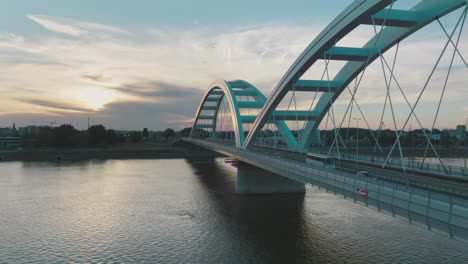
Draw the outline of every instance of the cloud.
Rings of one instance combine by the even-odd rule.
[[[102,24],[87,22],[73,20],[70,21],[80,28],[86,29],[90,31],[104,31],[113,33],[126,34],[130,34],[129,32],[120,28]]]
[[[58,33],[69,35],[75,37],[79,37],[92,32],[102,32],[124,34],[130,34],[126,31],[117,27],[101,24],[89,22],[75,20],[66,18],[53,17],[44,15],[40,15],[28,14],[27,17],[31,20],[37,23],[48,30],[53,32]]]
[[[112,81],[112,79],[110,78],[104,77],[103,75],[99,74],[94,74],[96,75],[90,74],[81,74],[81,77],[84,79],[90,80],[94,82],[103,83],[108,83]]]
[[[176,119],[167,121],[167,123],[172,124],[176,124],[191,125],[193,123],[195,118],[193,117],[190,118],[186,116],[177,115],[176,118],[182,118],[180,119]]]
[[[0,99],[1,126],[9,124],[6,115],[26,119],[28,111],[32,118],[39,118],[37,114],[41,108],[45,111],[44,115],[51,114],[58,116],[56,120],[66,120],[66,116],[86,127],[85,116],[91,111],[96,122],[101,121],[111,127],[123,129],[146,126],[155,129],[163,129],[171,123],[181,125],[189,123],[207,86],[217,79],[243,79],[255,85],[267,96],[297,57],[323,27],[318,25],[277,24],[273,23],[232,29],[218,33],[199,24],[196,30],[149,28],[130,32],[113,26],[78,20],[40,15],[29,15],[27,17],[52,32],[35,38],[0,31],[0,88],[5,96]],[[443,33],[437,35],[430,30],[421,41],[417,37],[401,43],[395,74],[412,104],[415,100],[445,41]],[[383,105],[386,89],[380,64],[378,60],[367,69],[356,98],[360,104],[373,106],[367,114],[379,116],[377,109]],[[466,92],[466,69],[459,66],[463,63],[456,57],[455,64],[445,98],[448,104],[442,111],[454,110],[452,106],[465,108]],[[437,100],[445,77],[443,71],[435,71],[434,84],[429,86],[423,100],[429,104]],[[93,101],[93,91],[102,89],[108,93],[102,102],[105,106],[92,112],[86,100]],[[325,64],[320,61],[304,75],[304,79],[320,79]],[[406,109],[404,102],[394,83],[391,88],[393,102]],[[329,66],[331,79],[344,63],[333,60]],[[297,105],[307,108],[312,100],[310,96],[297,97]],[[356,36],[342,42],[353,43],[364,38],[358,31]],[[349,99],[344,94],[338,101],[339,105],[346,105]],[[392,50],[385,55],[391,64]],[[441,66],[447,66],[448,60],[443,58]],[[454,121],[449,115],[446,123]],[[466,37],[462,37],[461,43],[466,43]],[[459,47],[462,53],[467,45]]]
[[[197,107],[198,103],[198,100],[185,100],[184,104],[158,104],[143,102],[137,102],[127,101],[108,104],[105,109],[93,115],[95,120],[101,120],[106,126],[118,128],[138,128],[147,127],[151,129],[155,129],[162,130],[168,127],[181,128],[191,125],[191,120],[193,117],[193,109]]]
[[[44,27],[45,28],[51,31],[58,33],[66,34],[71,36],[78,37],[84,33],[86,32],[77,27],[71,25],[61,24],[55,21],[51,20],[46,16],[34,15],[27,15],[28,18]]]
[[[42,106],[48,108],[50,108],[63,111],[69,111],[86,112],[90,112],[90,109],[80,107],[66,104],[59,103],[55,101],[44,100],[38,99],[17,99],[17,101],[26,103],[34,105]]]
[[[146,97],[151,97],[161,99],[161,98],[172,99],[179,99],[199,95],[200,93],[194,88],[186,87],[174,84],[172,84],[160,81],[152,81],[148,82],[141,82],[130,84],[125,84],[121,86],[113,88],[115,90],[124,93],[137,96]]]

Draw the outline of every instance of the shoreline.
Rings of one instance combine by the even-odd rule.
[[[98,159],[161,159],[184,158],[193,158],[222,157],[222,155],[212,151],[207,150],[191,149],[173,147],[171,148],[132,149],[50,149],[27,150],[15,151],[8,151],[0,152],[0,162],[13,161],[74,161]]]

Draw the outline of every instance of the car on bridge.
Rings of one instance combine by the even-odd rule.
[[[366,177],[373,179],[378,179],[377,176],[376,176],[372,174],[367,171],[358,171],[356,174],[357,176]]]
[[[335,168],[335,160],[333,157],[319,154],[313,153],[307,153],[306,160],[307,163],[316,165],[321,166],[327,168]]]

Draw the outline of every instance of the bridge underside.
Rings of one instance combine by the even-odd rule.
[[[241,171],[237,189],[239,193],[280,193],[301,191],[303,184],[310,184],[345,198],[398,218],[404,219],[411,223],[457,240],[468,242],[468,199],[464,197],[447,195],[425,189],[409,187],[404,185],[382,180],[359,176],[351,173],[316,166],[303,162],[288,160],[256,151],[240,149],[203,140],[193,139],[183,139],[190,143],[195,144],[242,161],[258,168],[245,172]],[[276,189],[270,186],[279,187],[280,181],[276,177],[282,177],[298,184],[292,186],[295,188]],[[270,177],[275,184],[267,187],[259,186],[269,181]],[[260,177],[250,179],[249,176],[262,172]]]
[[[238,168],[237,172],[236,193],[243,194],[269,194],[292,193],[305,193],[305,183],[296,181],[260,168],[247,164],[241,164]]]

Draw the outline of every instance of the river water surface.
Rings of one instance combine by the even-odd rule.
[[[206,163],[192,163],[183,159],[164,160],[114,160],[65,163],[9,162],[0,163],[0,263],[60,263],[64,262],[83,263],[115,262],[120,263],[351,263],[468,263],[468,244],[452,240],[315,188],[308,187],[306,195],[279,195],[239,196],[234,194],[236,169],[224,163],[222,159]]]

